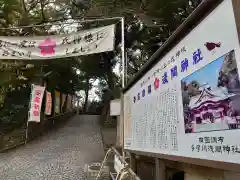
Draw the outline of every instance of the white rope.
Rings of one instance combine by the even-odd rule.
[[[111,18],[104,18],[92,19],[80,20],[73,22],[59,22],[55,23],[51,22],[53,23],[50,22],[50,24],[46,24],[32,25],[22,26],[14,27],[0,28],[0,30],[6,30],[17,29],[28,28],[37,27],[41,27],[45,26],[44,27],[48,26],[57,25],[69,24],[78,23],[93,22],[100,21],[115,20],[120,20],[123,18],[121,17],[115,17]],[[75,20],[73,19],[66,19],[69,20]]]

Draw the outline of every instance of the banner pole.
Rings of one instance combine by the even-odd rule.
[[[27,144],[28,136],[28,129],[29,121],[27,119],[27,124],[25,138],[25,144]]]
[[[122,42],[121,41],[122,47],[121,45],[122,59],[122,88],[126,87],[125,86],[125,46],[124,31],[124,17],[122,17],[121,20],[121,32],[122,30],[121,34],[121,38]]]
[[[125,84],[127,84],[128,78],[127,80],[128,68],[128,59],[127,52],[125,52]]]
[[[29,110],[28,113],[28,117],[26,125],[25,139],[25,144],[27,144],[28,136],[28,130],[29,124],[30,112]],[[30,111],[31,106],[32,93],[34,84],[32,84],[31,87],[31,91],[30,98],[29,107],[28,107]]]

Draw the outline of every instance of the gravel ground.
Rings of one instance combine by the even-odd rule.
[[[9,152],[1,153],[0,156],[0,180],[85,180],[84,169],[84,165],[93,162],[98,162],[102,160],[104,156],[102,141],[99,127],[96,120],[96,116],[75,116],[63,127],[53,132],[47,133],[42,137],[23,146]]]

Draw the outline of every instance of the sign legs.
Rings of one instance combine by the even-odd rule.
[[[155,176],[155,180],[165,180],[166,178],[166,170],[165,163],[161,160],[158,158],[156,158],[155,161],[155,174],[156,172]]]
[[[136,173],[137,168],[137,164],[136,159],[134,155],[135,154],[130,153],[130,167],[133,171],[134,172]]]

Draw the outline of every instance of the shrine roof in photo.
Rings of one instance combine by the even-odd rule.
[[[211,91],[210,91],[206,89],[203,89],[201,93],[201,94],[198,95],[191,98],[189,105],[190,109],[198,107],[206,102],[210,102],[209,101],[213,102],[217,102],[223,100],[225,100],[231,97],[235,96],[236,95],[232,93],[228,93],[226,88],[222,87],[219,87],[215,89]]]

